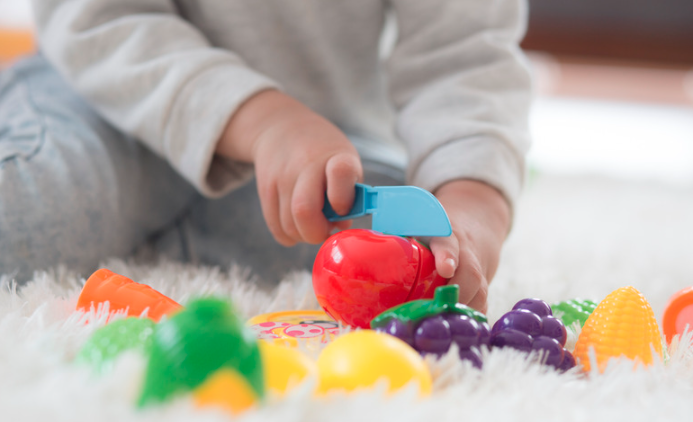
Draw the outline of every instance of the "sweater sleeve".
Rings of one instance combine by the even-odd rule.
[[[247,98],[264,89],[276,87],[276,83],[251,69],[233,52],[213,47],[200,31],[181,18],[172,0],[34,0],[33,6],[38,29],[41,50],[72,86],[115,127],[140,140],[167,161],[205,196],[221,196],[250,177],[252,173],[252,165],[224,160],[214,155],[215,146],[231,115]]]
[[[525,168],[525,155],[529,147],[528,118],[531,96],[529,73],[518,45],[524,32],[527,9],[524,0],[390,0],[397,20],[398,38],[387,64],[392,98],[398,112],[396,131],[405,143],[409,153],[408,182],[433,191],[448,181],[465,178],[482,181],[498,189],[512,206],[521,189]]]

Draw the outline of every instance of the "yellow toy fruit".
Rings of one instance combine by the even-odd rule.
[[[652,364],[654,359],[652,350],[662,358],[662,343],[660,331],[652,308],[642,294],[636,289],[630,286],[618,289],[607,296],[596,308],[586,321],[583,327],[575,347],[574,356],[583,366],[586,372],[590,370],[589,352],[590,348],[594,348],[597,362],[600,372],[604,371],[608,361],[612,358],[625,357],[646,365]]]
[[[373,386],[380,379],[385,378],[389,384],[389,391],[394,392],[410,382],[418,382],[420,395],[425,396],[430,394],[432,381],[430,373],[421,356],[412,348],[404,342],[390,335],[370,330],[360,330],[342,335],[325,347],[318,359],[317,363],[320,381],[318,389],[320,393],[335,389],[350,391],[360,388]]]
[[[268,390],[281,394],[285,393],[301,383],[306,377],[316,377],[318,372],[316,364],[308,357],[296,349],[274,343],[263,341],[259,341],[260,352],[262,360],[264,372],[265,386]]]

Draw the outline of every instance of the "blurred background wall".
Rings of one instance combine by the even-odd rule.
[[[693,1],[689,0],[529,0],[531,11],[529,26],[523,45],[526,49],[549,51],[553,53],[562,54],[682,64],[693,65]]]
[[[535,75],[538,96],[531,119],[534,145],[529,157],[532,167],[537,171],[566,173],[593,173],[642,180],[654,180],[693,185],[693,0],[529,0],[530,16],[527,33],[522,45],[530,57]]]
[[[0,0],[0,68],[7,65],[10,61],[17,57],[30,52],[34,50],[34,41],[32,32],[33,28],[30,6],[28,0]]]

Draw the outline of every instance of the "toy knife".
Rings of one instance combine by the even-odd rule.
[[[452,231],[449,219],[444,209],[435,196],[423,189],[413,186],[381,186],[373,187],[368,185],[357,183],[355,199],[351,210],[345,216],[340,216],[334,211],[326,198],[323,212],[329,221],[341,221],[361,217],[367,214],[372,214],[372,229],[387,234],[406,236],[438,236],[443,237],[451,235]]]

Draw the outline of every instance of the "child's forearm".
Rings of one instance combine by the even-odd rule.
[[[497,188],[512,203],[519,195],[525,170],[525,156],[529,147],[528,119],[531,97],[531,75],[518,45],[525,27],[527,8],[526,0],[484,1],[467,1],[447,0],[431,3],[413,0],[392,0],[398,29],[397,40],[387,66],[390,96],[397,111],[395,126],[398,136],[409,149],[409,178],[414,185],[434,189],[446,180],[469,179],[484,181]]]
[[[483,182],[467,179],[461,179],[446,183],[436,190],[435,194],[438,199],[445,203],[456,204],[465,209],[468,214],[476,216],[476,221],[491,230],[501,242],[505,239],[511,226],[512,214],[508,200],[495,188]]]
[[[261,92],[251,97],[240,106],[229,121],[216,147],[216,153],[225,157],[238,161],[252,163],[254,160],[256,140],[260,138],[261,133],[269,128],[279,120],[290,118],[297,113],[301,113],[305,107],[294,99],[274,89],[270,89]]]

